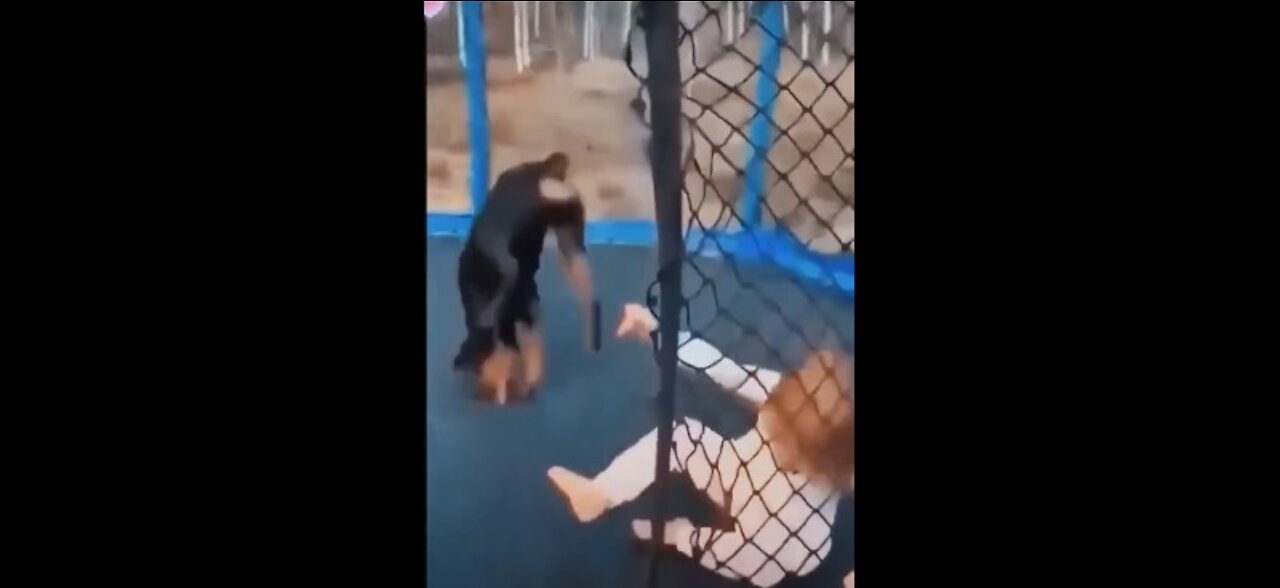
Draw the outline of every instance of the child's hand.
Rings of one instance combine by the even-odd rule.
[[[632,338],[644,341],[648,341],[651,333],[658,328],[658,321],[643,305],[632,303],[624,306],[622,317],[618,326],[616,334],[617,338]]]

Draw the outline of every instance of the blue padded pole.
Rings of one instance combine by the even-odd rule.
[[[482,1],[461,1],[462,14],[463,58],[468,116],[468,135],[470,154],[469,190],[473,213],[478,213],[484,202],[488,191],[490,157],[489,126],[486,91],[486,55],[482,9]]]
[[[740,212],[746,230],[759,226],[761,213],[761,202],[765,189],[765,180],[767,176],[767,158],[771,142],[771,130],[774,105],[778,94],[777,73],[779,68],[782,45],[785,41],[783,30],[783,3],[779,0],[768,0],[756,3],[759,8],[758,22],[760,41],[760,71],[757,78],[756,102],[760,109],[750,123],[748,131],[748,157],[745,172],[745,190],[741,200]]]

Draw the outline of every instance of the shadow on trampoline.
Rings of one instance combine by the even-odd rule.
[[[643,301],[657,271],[654,248],[597,245],[587,247],[602,312],[603,345],[598,353],[588,352],[577,309],[550,256],[541,275],[547,374],[535,402],[496,407],[474,401],[468,381],[451,369],[451,360],[464,331],[456,284],[456,263],[463,244],[458,239],[429,238],[427,248],[428,337],[427,342],[427,572],[429,585],[446,588],[643,587],[651,557],[631,537],[630,520],[651,516],[651,492],[589,524],[578,524],[547,481],[546,469],[557,464],[579,471],[597,471],[656,424],[657,365],[650,345],[611,339],[613,327],[624,303]],[[717,281],[718,305],[702,294],[690,300],[691,315],[702,336],[739,361],[778,366],[798,361],[812,342],[833,335],[852,345],[853,304],[804,291],[780,272],[766,268],[729,268],[717,260],[699,258],[695,264],[713,280],[716,272],[738,272],[738,278]],[[680,374],[677,414],[695,417],[728,435],[752,427],[754,416],[698,375]],[[837,586],[853,564],[852,499],[842,499],[832,535],[832,552],[816,571],[803,578],[792,578],[780,586]],[[744,586],[723,579],[684,558],[675,556],[662,558],[664,586]],[[675,484],[673,516],[705,517],[709,511],[692,489]],[[714,320],[717,306],[738,321],[753,320],[750,336],[730,320]],[[686,293],[691,294],[703,278],[686,269]],[[768,357],[770,347],[784,357]],[[783,321],[773,303],[787,314]]]

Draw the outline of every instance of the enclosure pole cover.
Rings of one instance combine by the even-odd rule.
[[[810,47],[810,28],[808,22],[808,12],[810,2],[806,1],[800,3],[802,14],[804,18],[801,27],[801,60],[807,64],[809,59]]]
[[[482,2],[469,0],[462,3],[464,69],[468,115],[468,137],[471,163],[470,167],[469,190],[473,213],[478,213],[486,198],[489,180],[489,125],[486,92],[486,54],[482,8]]]
[[[659,356],[660,382],[658,397],[658,442],[655,477],[655,508],[651,527],[654,549],[649,572],[649,587],[658,587],[658,558],[665,533],[667,495],[665,482],[671,477],[670,464],[673,432],[675,383],[679,322],[683,303],[681,277],[684,247],[682,230],[681,115],[682,88],[679,49],[679,7],[676,1],[643,2],[646,49],[649,60],[649,85],[651,132],[650,157],[652,168],[660,264]]]
[[[749,154],[746,170],[745,190],[740,211],[744,228],[751,229],[759,225],[761,213],[761,202],[765,189],[766,168],[771,142],[771,131],[774,102],[778,93],[777,74],[779,68],[782,43],[782,1],[770,0],[758,3],[760,11],[758,22],[761,62],[757,80],[756,100],[759,110],[750,123],[748,144]]]
[[[831,2],[823,2],[823,28],[822,61],[822,65],[825,66],[829,64],[830,56],[830,33],[832,26],[832,9]]]
[[[540,16],[541,12],[541,0],[535,0],[534,3],[533,24],[534,30],[534,36],[537,38],[541,38]]]

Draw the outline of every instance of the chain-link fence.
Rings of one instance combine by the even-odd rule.
[[[653,480],[655,505],[648,525],[633,530],[721,577],[768,587],[793,577],[833,586],[852,569],[852,539],[838,542],[838,511],[847,528],[853,459],[851,331],[854,278],[854,103],[853,2],[578,2],[450,3],[449,11],[429,25],[428,67],[459,70],[465,79],[471,210],[479,210],[490,176],[486,51],[515,55],[516,69],[539,69],[538,40],[571,48],[551,51],[557,60],[604,60],[619,54],[641,84],[631,108],[648,126],[659,265],[647,308],[660,369],[657,426],[604,473],[628,499],[638,480]],[[696,395],[676,374],[689,370],[747,408],[752,418],[743,426],[685,409]],[[695,523],[679,516],[670,495],[682,477],[718,508],[718,520]],[[674,581],[654,555],[648,586],[707,585],[704,577]]]
[[[653,337],[661,371],[655,471],[658,496],[649,531],[659,554],[672,549],[727,578],[763,587],[808,575],[829,559],[841,560],[851,583],[852,554],[832,552],[837,506],[853,487],[852,334],[832,325],[853,323],[851,304],[831,304],[827,291],[853,296],[853,2],[765,2],[636,2],[639,19],[626,59],[643,85],[633,107],[650,125],[660,268],[648,300],[656,326]],[[757,416],[751,429],[731,439],[688,415],[677,417],[677,371],[697,371],[748,405]],[[723,519],[709,526],[669,517],[664,488],[677,476],[687,477],[718,509]],[[759,350],[760,366],[728,356],[747,339]],[[656,554],[648,585],[663,586]],[[761,264],[787,270],[763,275],[753,267]],[[707,253],[723,259],[708,263]],[[765,363],[788,367],[767,370]]]
[[[523,0],[512,2],[481,2],[474,7],[484,25],[482,37],[487,58],[511,58],[517,71],[539,71],[555,67],[564,69],[592,59],[617,59],[621,57],[622,47],[630,32],[632,2],[564,2]],[[465,2],[444,2],[439,13],[427,21],[428,81],[448,82],[460,79],[465,62],[466,46],[464,31],[466,27]]]
[[[804,279],[851,295],[853,288],[853,255],[854,243],[854,75],[853,2],[684,2],[680,3],[681,171],[684,182],[684,221],[691,248],[712,253],[733,253],[741,260],[763,260],[782,267]],[[634,74],[643,81],[650,64],[639,38],[632,37],[627,58]],[[648,88],[643,85],[635,103],[638,112],[644,114]]]

